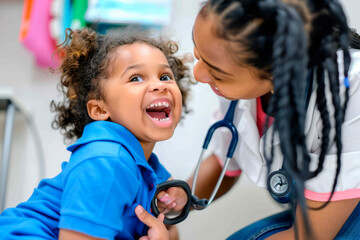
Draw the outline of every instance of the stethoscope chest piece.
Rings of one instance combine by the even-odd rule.
[[[292,181],[289,175],[282,169],[281,169],[271,173],[268,177],[267,181],[268,189],[272,197],[277,201],[281,203],[288,203],[290,200],[291,195],[292,191]]]
[[[176,224],[184,220],[188,216],[191,207],[197,210],[202,210],[206,208],[213,200],[219,188],[226,171],[228,165],[232,157],[238,142],[238,132],[233,122],[236,107],[238,100],[231,101],[227,112],[223,120],[218,121],[211,126],[205,138],[202,151],[198,162],[195,171],[192,184],[192,190],[187,183],[181,180],[173,180],[167,181],[158,185],[155,193],[153,198],[151,202],[151,208],[153,213],[156,217],[161,213],[157,207],[157,196],[161,191],[165,191],[171,187],[179,187],[183,189],[188,197],[187,202],[183,209],[179,214],[172,216],[165,215],[164,223],[170,225]],[[211,194],[209,199],[201,199],[196,196],[195,193],[197,178],[199,172],[200,166],[204,153],[208,146],[213,135],[214,131],[221,127],[229,128],[227,129],[232,133],[232,137],[226,157],[226,160],[223,167],[218,180]]]

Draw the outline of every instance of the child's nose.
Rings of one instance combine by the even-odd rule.
[[[168,86],[165,82],[158,80],[154,80],[156,81],[152,81],[150,85],[150,91],[156,91],[163,92],[168,90]]]

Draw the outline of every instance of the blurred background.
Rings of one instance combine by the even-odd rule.
[[[97,23],[99,32],[134,24],[141,25],[145,28],[152,28],[159,33],[164,34],[179,43],[179,55],[193,52],[193,45],[191,37],[192,25],[203,1],[199,0],[111,0],[0,0],[0,139],[1,162],[8,157],[9,165],[0,167],[0,186],[7,191],[0,193],[5,207],[14,207],[19,203],[28,199],[42,177],[53,177],[61,171],[61,163],[68,160],[70,155],[60,133],[50,128],[54,116],[50,111],[50,101],[61,98],[57,89],[59,74],[49,72],[49,66],[55,66],[51,55],[56,43],[64,39],[64,27],[81,28],[87,23]],[[204,211],[193,211],[188,219],[178,225],[181,239],[223,239],[238,229],[250,223],[275,212],[281,211],[283,207],[272,201],[265,190],[257,188],[242,175],[240,180],[230,192],[219,201],[215,202]],[[174,178],[187,179],[194,169],[200,153],[203,139],[209,126],[212,113],[218,106],[217,98],[207,85],[197,84],[192,87],[190,103],[191,113],[185,116],[171,139],[157,144],[154,151],[165,166],[172,173]],[[360,29],[360,18],[358,14],[360,3],[356,0],[342,0],[351,27]],[[9,123],[8,99],[15,103],[16,110],[12,127]],[[6,129],[11,129],[9,135]]]

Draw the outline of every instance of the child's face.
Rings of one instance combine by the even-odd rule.
[[[173,73],[165,56],[160,50],[147,44],[138,42],[133,44],[121,46],[117,50],[113,62],[112,72],[110,77],[102,82],[103,91],[107,113],[112,121],[120,124],[133,133],[141,143],[151,143],[168,139],[172,136],[177,125],[181,117],[182,101],[181,93],[174,78]]]

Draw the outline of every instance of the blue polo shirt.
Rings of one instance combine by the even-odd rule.
[[[16,239],[20,236],[27,236],[26,239],[58,239],[59,228],[68,229],[81,232],[96,237],[111,239],[135,239],[147,233],[147,227],[138,220],[134,212],[135,207],[140,204],[150,213],[150,202],[156,189],[156,185],[167,180],[171,176],[159,162],[155,154],[151,155],[150,159],[146,161],[141,145],[132,133],[119,124],[105,121],[96,121],[86,126],[82,137],[74,144],[68,147],[72,154],[69,162],[62,162],[62,172],[54,178],[42,180],[28,201],[21,203],[15,208],[6,209],[0,216],[0,240]]]

